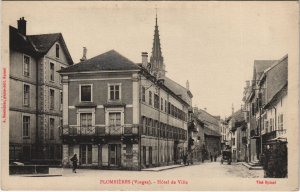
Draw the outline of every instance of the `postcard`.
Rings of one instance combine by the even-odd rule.
[[[2,190],[59,190],[200,191],[229,191],[233,190],[290,191],[299,190],[299,118],[299,5],[297,1],[138,1],[2,1],[1,109]]]

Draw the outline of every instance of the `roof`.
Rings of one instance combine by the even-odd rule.
[[[190,104],[190,98],[194,97],[193,96],[190,91],[176,82],[169,78],[165,76],[162,78],[165,80],[164,83],[168,88],[178,95],[182,97],[181,98],[187,103]]]
[[[61,33],[55,33],[51,34],[47,34],[33,35],[29,35],[27,36],[29,40],[33,43],[33,47],[34,46],[36,50],[42,53],[47,53],[51,47],[52,47],[54,43],[58,41],[61,35]]]
[[[280,61],[276,62],[273,66],[266,70],[265,74],[267,83],[266,84],[267,92],[266,103],[269,103],[274,96],[287,84],[288,80],[288,58],[289,57],[285,56]]]
[[[73,64],[73,60],[72,59],[65,43],[63,37],[61,33],[54,33],[50,34],[45,34],[33,35],[29,35],[27,36],[29,40],[30,40],[37,51],[45,55],[58,40],[61,44],[64,51],[65,52],[68,63]]]
[[[203,122],[209,123],[215,125],[215,126],[219,126],[219,120],[214,116],[210,114],[204,110],[200,109],[198,109],[198,118]]]
[[[204,130],[204,134],[208,136],[212,136],[221,137],[221,134],[216,131],[212,130],[208,128],[205,128]]]
[[[74,72],[79,72],[98,71],[103,71],[124,70],[138,70],[141,68],[127,58],[121,55],[121,54],[114,50],[110,50],[110,51],[104,53],[87,60],[83,61],[64,69],[63,69],[59,71],[63,73]]]
[[[256,73],[257,77],[258,80],[259,78],[262,74],[263,74],[264,70],[270,67],[275,63],[273,62],[279,61],[277,60],[254,60],[254,69]]]
[[[10,49],[26,53],[28,53],[31,55],[40,56],[47,53],[54,44],[58,41],[61,43],[63,49],[69,64],[73,64],[73,61],[65,43],[63,37],[61,33],[46,34],[32,35],[22,35],[15,27],[9,26],[10,45]]]
[[[272,103],[278,103],[278,100],[279,102],[281,98],[287,94],[287,83],[271,98],[271,99],[264,107],[264,108],[268,108],[271,104],[272,106]]]
[[[9,45],[10,49],[22,52],[30,55],[34,55],[36,54],[36,50],[35,49],[27,37],[19,33],[17,29],[11,26],[9,26]]]

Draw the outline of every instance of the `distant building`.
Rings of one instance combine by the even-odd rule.
[[[237,110],[239,111],[234,112],[231,116],[227,118],[227,122],[231,141],[230,140],[230,145],[232,153],[232,161],[246,161],[248,155],[247,146],[247,125],[245,121],[243,112],[241,110]]]
[[[216,117],[210,114],[204,110],[196,108],[196,112],[195,114],[204,125],[204,140],[205,146],[203,147],[207,150],[208,154],[213,154],[211,155],[218,154],[218,156],[221,152],[221,143],[220,122],[220,118],[216,118]]]
[[[58,128],[62,122],[62,84],[60,76],[56,71],[74,64],[61,33],[34,35],[30,35],[26,34],[26,21],[23,17],[18,20],[18,28],[9,26],[9,40],[10,78],[9,82],[10,86],[10,93],[9,114],[10,118],[9,143],[9,160],[13,161],[49,163],[55,163],[59,164],[61,161],[61,142]]]
[[[64,99],[62,136],[63,140],[63,163],[69,166],[71,157],[76,153],[79,157],[79,164],[83,167],[94,167],[106,169],[120,169],[139,170],[143,168],[178,163],[183,154],[187,152],[188,142],[188,123],[190,119],[192,100],[192,95],[188,88],[182,86],[165,76],[165,67],[160,46],[159,32],[156,19],[153,46],[150,62],[148,62],[148,53],[142,52],[142,63],[138,64],[134,63],[114,50],[104,53],[90,59],[85,59],[75,65],[60,71],[63,78]]]

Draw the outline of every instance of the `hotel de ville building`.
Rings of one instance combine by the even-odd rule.
[[[62,161],[65,166],[71,165],[70,159],[74,154],[78,155],[80,167],[93,167],[103,169],[116,169],[139,170],[143,168],[174,164],[180,162],[181,156],[188,151],[188,132],[189,118],[192,111],[192,94],[189,90],[188,81],[186,88],[165,76],[165,66],[160,44],[159,32],[156,17],[152,52],[149,60],[147,51],[142,53],[142,63],[134,63],[114,50],[109,51],[86,60],[85,49],[83,57],[79,63],[59,71],[63,80],[63,125],[61,134],[62,138]]]

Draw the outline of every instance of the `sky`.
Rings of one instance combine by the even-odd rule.
[[[207,107],[207,112],[224,117],[231,115],[233,104],[235,111],[241,108],[243,91],[246,81],[252,78],[254,60],[277,60],[297,49],[297,42],[294,38],[299,35],[297,30],[298,26],[298,2],[231,2],[137,2],[82,2],[78,1],[72,2],[67,1],[59,2],[11,2],[3,1],[2,6],[2,23],[4,28],[10,25],[17,27],[17,20],[23,16],[27,21],[27,34],[62,33],[73,60],[76,64],[82,56],[82,47],[87,47],[87,57],[90,58],[113,49],[135,62],[141,62],[141,52],[147,51],[150,55],[152,47],[155,21],[155,9],[157,8],[159,31],[160,35],[162,52],[167,72],[167,76],[184,86],[188,79],[193,96],[193,105],[203,109]]]

